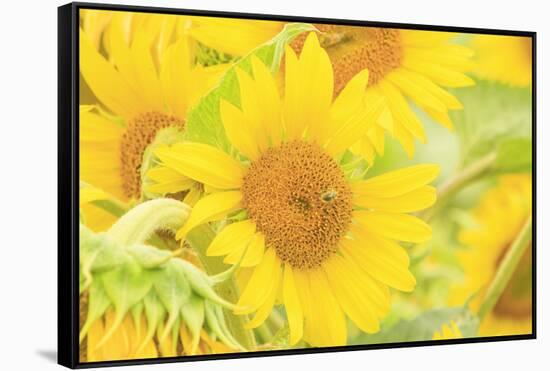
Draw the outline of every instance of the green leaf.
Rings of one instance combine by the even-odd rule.
[[[238,106],[240,105],[240,97],[238,81],[235,70],[239,68],[251,73],[251,56],[254,55],[266,64],[274,73],[278,70],[281,58],[284,51],[284,45],[303,32],[315,30],[313,25],[297,23],[286,24],[284,29],[271,40],[258,47],[232,65],[227,71],[216,88],[202,98],[196,106],[189,112],[186,124],[186,139],[212,145],[230,153],[231,146],[226,136],[220,116],[219,109],[220,97]]]
[[[530,89],[523,89],[511,87],[496,83],[484,81],[478,81],[476,86],[464,89],[458,89],[454,93],[464,106],[463,110],[451,112],[451,117],[455,125],[462,146],[462,162],[464,166],[492,152],[502,143],[511,139],[524,138],[531,138],[532,112],[532,98]]]
[[[501,173],[520,172],[528,172],[532,170],[532,140],[529,138],[519,138],[515,139],[510,139],[500,143],[497,148],[497,156],[494,164],[492,168],[493,172]]]
[[[456,322],[464,337],[470,337],[476,335],[478,324],[477,318],[466,307],[459,307],[457,308],[445,308],[428,311],[411,320],[401,320],[394,325],[387,328],[382,328],[381,331],[375,334],[364,334],[353,340],[353,344],[373,344],[415,341],[432,340],[435,331],[439,331],[444,324],[448,324],[452,321]]]

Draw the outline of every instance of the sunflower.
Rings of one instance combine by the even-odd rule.
[[[487,35],[475,35],[472,40],[472,46],[476,53],[477,59],[477,67],[474,72],[482,79],[494,80],[515,86],[523,87],[531,85],[532,79],[532,38],[523,36]]]
[[[460,304],[477,293],[471,304],[474,311],[479,307],[485,291],[495,275],[504,256],[530,214],[532,205],[531,194],[531,177],[527,175],[510,175],[500,178],[497,186],[489,190],[483,197],[478,207],[473,210],[473,216],[478,224],[476,228],[464,229],[459,236],[461,242],[469,248],[462,252],[459,257],[464,270],[465,282],[453,289],[451,300],[454,304]],[[529,334],[532,328],[532,251],[530,247],[526,252],[508,284],[494,308],[481,323],[479,333],[482,336]]]
[[[104,38],[107,55],[96,49],[91,38],[84,30],[80,29],[80,71],[83,80],[96,97],[99,104],[91,106],[80,106],[80,179],[99,188],[124,201],[138,198],[142,195],[141,170],[146,150],[165,130],[173,130],[172,135],[165,135],[165,140],[170,140],[183,130],[187,111],[202,94],[213,86],[225,68],[224,66],[204,67],[194,64],[192,44],[176,27],[181,17],[162,15],[150,15],[138,22],[133,13],[115,12],[105,27]],[[177,183],[180,188],[182,184],[190,185],[189,181],[165,169],[155,175],[167,183]],[[152,191],[161,193],[170,189],[153,189]]]
[[[309,33],[299,59],[288,45],[286,49],[284,98],[280,98],[274,77],[259,59],[252,58],[252,76],[241,70],[237,70],[241,102],[240,109],[221,99],[220,110],[226,134],[238,154],[236,159],[217,148],[201,143],[181,143],[157,149],[156,154],[165,166],[185,176],[210,186],[213,190],[197,202],[184,226],[177,232],[177,238],[184,238],[189,231],[199,224],[224,219],[229,215],[235,215],[233,223],[226,223],[206,250],[209,256],[224,256],[225,263],[236,264],[242,259],[241,265],[254,269],[238,303],[238,314],[256,313],[246,327],[257,328],[267,317],[277,301],[284,303],[290,330],[290,344],[294,345],[302,338],[314,346],[332,346],[345,344],[347,339],[346,315],[362,330],[371,333],[379,331],[379,321],[390,309],[389,287],[411,292],[417,283],[409,270],[409,258],[406,251],[395,241],[423,242],[431,238],[431,228],[421,220],[406,213],[423,209],[433,204],[436,197],[435,189],[428,185],[439,173],[436,165],[416,165],[365,180],[345,170],[340,156],[373,122],[369,119],[380,109],[381,101],[368,108],[361,102],[369,78],[369,71],[359,71],[333,102],[333,72],[329,57],[314,33]]]

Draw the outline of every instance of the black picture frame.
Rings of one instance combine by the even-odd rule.
[[[84,9],[111,10],[200,16],[331,24],[364,26],[484,34],[505,35],[530,37],[532,41],[532,135],[536,139],[536,42],[537,32],[401,23],[274,15],[138,6],[74,2],[58,7],[58,301],[58,363],[69,368],[82,368],[210,360],[333,352],[440,345],[536,339],[537,315],[536,244],[536,140],[532,143],[532,180],[533,202],[532,211],[533,225],[532,248],[533,259],[532,282],[532,333],[523,335],[495,336],[445,340],[433,340],[393,343],[339,346],[320,348],[261,351],[245,353],[218,354],[133,360],[123,360],[79,363],[79,290],[78,286],[79,268],[78,209],[79,201],[79,117],[78,113],[79,91],[78,87],[79,75],[79,10]]]

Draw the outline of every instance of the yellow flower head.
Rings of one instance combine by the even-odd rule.
[[[242,70],[237,71],[240,88],[240,108],[221,99],[220,112],[226,134],[238,154],[234,158],[217,148],[199,143],[181,143],[155,151],[164,166],[213,188],[211,193],[198,201],[184,226],[176,234],[181,239],[198,224],[224,219],[228,214],[246,215],[244,219],[227,225],[219,232],[207,250],[209,256],[223,256],[226,263],[250,267],[254,269],[238,303],[238,314],[256,313],[247,327],[258,327],[268,316],[276,303],[284,304],[290,328],[290,343],[294,346],[302,337],[313,346],[332,346],[345,344],[347,339],[346,316],[362,330],[371,333],[379,331],[379,320],[388,312],[390,305],[389,287],[411,292],[417,283],[409,270],[409,256],[395,241],[422,242],[430,238],[431,228],[418,218],[406,214],[431,206],[435,200],[435,189],[427,185],[438,175],[438,167],[433,165],[417,165],[368,179],[352,179],[340,162],[341,154],[373,125],[372,118],[381,107],[381,101],[374,101],[367,108],[363,103],[363,93],[369,80],[369,71],[360,71],[333,101],[334,84],[332,67],[328,54],[320,45],[316,33],[309,33],[299,57],[287,46],[285,58],[285,92],[281,99],[273,75],[259,59],[252,58],[252,75]]]
[[[484,79],[493,80],[520,87],[530,86],[532,81],[532,41],[530,37],[497,35],[476,35],[472,40],[472,46],[476,52],[477,66],[475,73],[480,77]]]
[[[81,85],[90,89],[97,101],[95,106],[83,106],[80,111],[80,175],[82,180],[106,190],[122,200],[139,198],[142,192],[141,171],[145,151],[163,129],[170,128],[183,129],[187,112],[190,106],[213,85],[224,70],[225,66],[205,67],[194,64],[192,45],[181,30],[184,18],[168,15],[150,15],[142,18],[138,13],[115,12],[105,21],[103,36],[106,53],[102,53],[97,46],[97,34],[89,35],[84,29],[80,29],[80,59]],[[175,182],[179,187],[190,182],[165,170],[158,177],[168,182]]]
[[[497,186],[484,195],[478,207],[472,211],[478,226],[461,231],[459,239],[468,248],[458,256],[464,269],[465,283],[454,288],[451,299],[452,304],[460,305],[473,295],[477,293],[471,304],[474,310],[478,308],[484,293],[497,271],[504,256],[530,214],[532,205],[531,194],[531,175],[508,175],[500,178]],[[532,252],[530,247],[526,252],[511,279],[491,313],[487,315],[480,326],[479,335],[484,336],[526,334],[531,333],[532,321]]]

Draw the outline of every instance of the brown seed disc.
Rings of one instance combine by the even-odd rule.
[[[268,149],[262,156],[253,162],[244,178],[242,190],[244,206],[257,227],[265,236],[267,246],[272,246],[281,260],[290,264],[294,267],[304,269],[316,267],[336,251],[338,242],[346,232],[351,221],[352,209],[352,196],[350,188],[339,165],[316,144],[299,141],[292,141],[275,148]]]
[[[369,86],[374,85],[390,72],[400,66],[403,53],[399,30],[384,28],[330,25],[317,24],[316,27],[322,32],[319,36],[320,45],[328,52],[334,71],[334,93],[337,94],[342,90],[352,77],[365,68],[369,69]],[[305,41],[306,35],[302,34],[291,43],[292,48],[299,54]]]
[[[121,173],[123,190],[128,198],[138,198],[141,193],[141,176],[140,172],[143,159],[143,155],[146,149],[153,141],[158,131],[161,129],[169,127],[183,127],[184,123],[182,119],[157,112],[146,112],[138,115],[128,122],[125,133],[122,135],[120,150]]]

